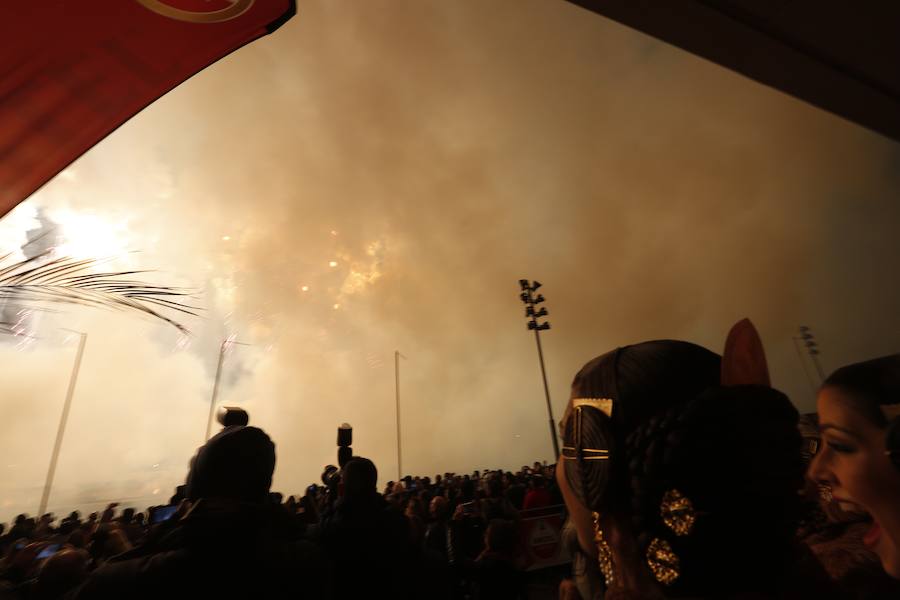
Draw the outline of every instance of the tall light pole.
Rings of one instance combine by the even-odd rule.
[[[546,400],[551,437],[554,451],[554,459],[558,458],[560,454],[555,422],[553,415],[551,402],[539,332],[550,329],[550,322],[538,323],[537,319],[549,315],[547,310],[544,306],[535,312],[535,305],[545,302],[542,294],[533,295],[535,291],[542,286],[538,281],[531,282],[523,278],[519,282],[521,290],[520,298],[526,306],[525,314],[528,319],[527,328],[534,331]]]
[[[799,326],[799,337],[807,349],[812,362],[815,367],[820,378],[820,383],[824,381],[825,375],[818,358],[820,353],[817,341],[811,331],[810,327],[806,326]]]
[[[219,387],[224,359],[228,346],[232,344],[249,346],[250,344],[238,342],[231,338],[226,338],[221,344],[218,359],[212,395],[210,403],[210,408],[205,437],[205,441],[209,441],[219,389]]]
[[[398,482],[402,477],[402,464],[401,441],[400,399],[399,389],[400,385],[399,372],[399,362],[401,358],[406,359],[398,350],[395,350],[395,390],[396,410],[397,432],[398,475]]]
[[[70,378],[62,413],[55,441],[47,476],[38,511],[38,516],[45,514],[51,490],[59,455],[77,379],[79,373],[87,337],[87,333],[79,332],[74,333],[79,333],[80,339],[72,372]]]
[[[817,391],[817,386],[813,377],[809,371],[802,351],[800,347],[802,340],[799,336],[791,336],[802,367],[810,385],[814,396]]]

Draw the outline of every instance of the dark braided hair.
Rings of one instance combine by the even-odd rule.
[[[616,512],[628,508],[627,498],[615,492],[628,484],[627,462],[622,452],[627,438],[637,427],[643,426],[669,406],[690,400],[709,388],[718,385],[720,363],[717,355],[701,347],[682,341],[660,340],[621,348],[590,361],[576,375],[572,385],[572,398],[609,398],[613,400],[612,417],[588,406],[583,409],[581,433],[583,447],[609,449],[611,459],[607,461],[564,461],[566,476],[576,496],[591,510],[603,513]],[[567,418],[563,425],[563,436],[566,445],[574,445],[575,419]]]
[[[611,397],[614,401],[612,418],[593,409],[582,409],[582,443],[611,450],[609,461],[565,461],[566,474],[574,492],[588,508],[627,519],[642,554],[654,537],[668,541],[679,558],[681,575],[667,592],[674,596],[713,592],[738,587],[749,589],[765,588],[780,573],[793,532],[802,473],[796,411],[784,394],[763,386],[719,387],[719,357],[696,345],[673,341],[655,341],[624,348],[591,361],[575,378],[573,397]],[[662,521],[659,508],[664,493],[675,488],[692,502],[698,517],[690,534],[679,538]],[[571,444],[572,423],[566,423],[566,445]]]
[[[874,424],[879,427],[886,427],[889,421],[881,410],[881,406],[900,403],[900,354],[894,354],[849,365],[839,368],[824,381],[822,387],[836,387],[849,394],[855,407]]]

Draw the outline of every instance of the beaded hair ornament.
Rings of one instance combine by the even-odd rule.
[[[732,327],[727,337],[722,359],[720,380],[722,386],[755,385],[770,386],[770,380],[763,346],[757,331],[749,319],[743,319]],[[670,489],[663,494],[660,505],[659,516],[664,525],[677,537],[690,535],[697,517],[692,501],[677,489]],[[673,584],[680,576],[680,561],[670,542],[662,537],[654,537],[648,545],[645,555],[647,564],[657,581],[667,586]]]

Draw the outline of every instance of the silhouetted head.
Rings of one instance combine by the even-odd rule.
[[[192,461],[186,484],[186,496],[193,501],[202,498],[223,498],[245,502],[262,503],[267,501],[276,459],[274,444],[266,433],[257,427],[227,427],[201,447]]]
[[[485,547],[486,551],[500,554],[511,558],[515,553],[518,536],[518,532],[514,524],[509,521],[501,519],[493,519],[489,524],[485,533]]]
[[[430,502],[429,507],[429,513],[432,518],[436,520],[442,520],[446,518],[448,514],[449,507],[447,499],[442,496],[434,496]]]
[[[348,499],[358,499],[372,497],[377,495],[377,471],[376,467],[372,461],[366,458],[360,457],[354,457],[348,461],[342,470],[342,477],[344,488],[344,497]]]
[[[89,554],[84,550],[72,548],[65,548],[46,559],[39,571],[34,590],[36,598],[58,598],[82,582],[88,575]]]

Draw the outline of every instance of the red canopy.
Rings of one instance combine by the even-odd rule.
[[[0,217],[137,112],[197,72],[250,41],[270,33],[296,13],[295,0],[10,0],[0,3],[0,205]]]

